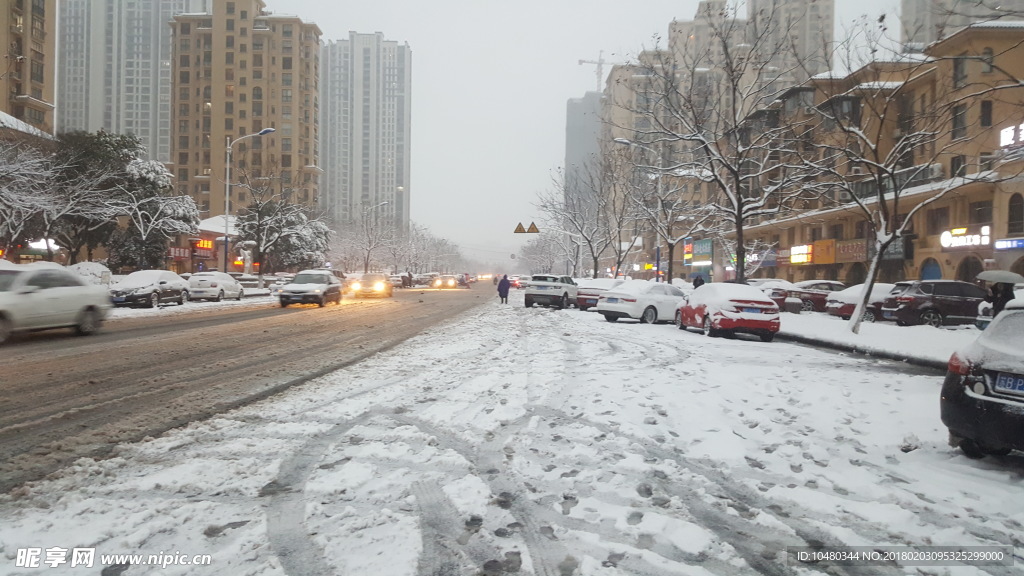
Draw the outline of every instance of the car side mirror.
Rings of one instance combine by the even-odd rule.
[[[33,285],[29,285],[22,288],[18,293],[25,295],[32,294],[37,292],[41,289],[37,286]]]
[[[164,280],[161,280],[159,283],[159,285],[164,285],[168,284],[168,281]]]

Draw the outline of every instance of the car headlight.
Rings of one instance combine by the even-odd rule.
[[[373,289],[376,291],[383,291],[384,289],[384,283],[382,282],[378,282],[374,285]]]
[[[448,282],[448,286],[453,286],[455,285],[455,281],[453,280],[449,280]]]
[[[355,290],[360,290],[361,288],[361,284],[357,282],[356,282],[352,284],[352,289]]]

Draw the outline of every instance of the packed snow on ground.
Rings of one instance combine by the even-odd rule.
[[[1023,457],[970,460],[948,446],[937,408],[941,374],[891,361],[753,338],[710,338],[664,325],[604,321],[597,313],[524,307],[518,291],[507,305],[490,302],[396,348],[273,398],[136,444],[122,445],[105,461],[84,459],[48,479],[23,486],[0,500],[0,574],[82,574],[81,568],[16,568],[18,549],[92,547],[100,554],[210,554],[212,568],[132,566],[125,574],[350,575],[484,574],[823,574],[825,567],[787,564],[786,547],[817,541],[830,545],[1024,545]],[[919,329],[866,325],[859,338],[928,342],[947,348],[970,330]],[[820,314],[781,315],[786,330],[840,334],[846,323]],[[983,574],[974,566],[860,569],[859,574]],[[1020,573],[1018,567],[988,568],[994,574]],[[171,306],[139,313],[162,314]]]

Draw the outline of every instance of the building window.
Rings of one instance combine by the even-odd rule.
[[[960,105],[953,106],[952,113],[952,130],[951,137],[954,139],[964,138],[966,135],[967,122],[966,113],[966,105]]]
[[[227,19],[226,22],[226,30],[230,31],[234,31],[235,27],[234,24],[234,19]]]
[[[930,210],[927,213],[927,235],[937,235],[949,228],[949,207],[943,207]]]
[[[982,50],[982,55],[981,59],[982,63],[982,73],[987,74],[993,72],[994,64],[994,57],[993,48],[987,47]]]
[[[230,36],[226,36],[225,44],[226,48],[231,49],[233,49],[235,44],[233,35],[228,35]]]
[[[179,66],[182,68],[188,68],[190,65],[190,57],[187,55],[181,55],[179,58]]]
[[[992,126],[992,120],[993,102],[989,100],[983,100],[981,103],[980,125],[983,127],[988,127]]]
[[[950,163],[950,176],[951,178],[964,176],[966,172],[966,157],[962,155],[958,155],[951,158]]]
[[[263,100],[263,92],[261,87],[254,87],[252,91],[252,101],[259,101]]]
[[[966,84],[967,78],[967,64],[968,60],[965,53],[953,59],[953,88],[961,88]]]
[[[235,12],[235,2],[227,2],[226,5],[226,13],[229,14],[234,14]]]
[[[189,89],[186,87],[184,87],[179,89],[179,99],[182,100],[189,100]]]
[[[179,182],[184,182],[188,181],[188,176],[189,176],[187,168],[181,168],[178,172],[178,178]]]
[[[1008,208],[1008,217],[1007,228],[1008,234],[1015,235],[1019,235],[1024,234],[1024,197],[1019,193],[1015,193],[1010,197]]]
[[[184,149],[189,147],[189,143],[188,136],[179,136],[178,144],[178,148]]]
[[[179,83],[182,84],[188,84],[189,82],[190,74],[189,76],[189,71],[179,71]]]
[[[990,201],[972,202],[969,205],[968,224],[992,224],[993,202],[989,200]]]
[[[292,68],[292,58],[290,57],[282,57],[282,69],[287,70],[293,69]]]

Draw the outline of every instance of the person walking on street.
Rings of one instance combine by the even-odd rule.
[[[990,290],[991,294],[985,300],[992,303],[992,317],[994,318],[1002,311],[1007,303],[1015,298],[1014,285],[1009,283],[994,283]]]
[[[696,275],[692,283],[694,288],[694,289],[698,288],[704,284],[705,282],[701,275]]]
[[[497,291],[501,301],[501,303],[508,304],[508,295],[510,288],[511,284],[506,273],[498,283]]]

